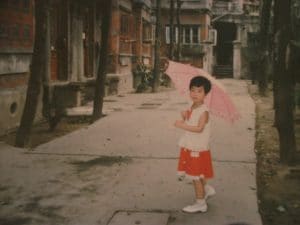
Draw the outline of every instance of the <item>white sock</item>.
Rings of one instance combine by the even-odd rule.
[[[205,199],[197,199],[196,202],[200,204],[205,204],[206,203]]]

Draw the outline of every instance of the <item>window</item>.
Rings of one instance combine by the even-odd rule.
[[[30,8],[30,0],[23,0],[23,7],[26,11],[27,10]]]
[[[183,43],[186,44],[199,44],[200,42],[200,27],[198,26],[183,26]]]
[[[210,40],[213,44],[213,46],[216,46],[217,44],[217,30],[213,29],[210,29],[209,32],[209,42]]]
[[[121,36],[128,36],[129,34],[129,16],[127,15],[122,15],[121,18],[121,25],[120,30]]]
[[[11,6],[13,6],[17,8],[19,8],[19,5],[20,1],[18,0],[11,0],[10,4],[11,2]]]
[[[144,22],[143,25],[143,41],[151,41],[152,39],[152,28],[150,23]]]
[[[200,26],[196,26],[184,25],[186,26],[182,26],[182,43],[187,44],[199,44],[201,40],[200,39]],[[165,34],[166,40],[165,38],[166,44],[170,44],[170,27],[166,25]],[[179,35],[178,27],[174,27],[174,33],[175,43],[178,43]]]
[[[4,24],[0,24],[0,38],[7,38],[8,36],[8,30],[6,25]]]
[[[15,24],[11,26],[10,29],[10,37],[13,39],[18,39],[20,38],[20,34],[19,31],[20,25],[16,24]]]
[[[8,2],[8,7],[12,8],[10,9],[16,9],[14,10],[20,11],[22,9],[20,3],[21,3],[20,0],[10,0],[6,1]]]
[[[165,39],[166,44],[170,44],[170,27],[168,26],[167,25],[165,29],[165,33],[166,41]]]
[[[165,30],[165,34],[166,40],[165,38],[166,44],[170,44],[170,26],[166,26]],[[178,27],[174,26],[173,30],[174,34],[175,43],[178,43]]]
[[[123,41],[125,40],[132,41],[136,39],[136,24],[135,17],[132,15],[128,14],[124,12],[122,12],[120,18],[120,32],[119,30],[120,37]],[[142,35],[144,35],[143,33]]]
[[[183,35],[184,39],[183,37],[184,43],[191,43],[191,31],[189,27],[184,27],[183,31]]]
[[[199,43],[199,38],[198,27],[193,27],[192,30],[192,43]]]
[[[30,25],[24,25],[23,30],[23,38],[27,40],[30,39],[31,39],[31,29]]]

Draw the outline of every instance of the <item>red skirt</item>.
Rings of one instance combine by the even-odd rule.
[[[213,176],[213,170],[211,156],[210,151],[208,150],[197,152],[193,151],[183,148],[181,148],[178,166],[178,174],[181,175],[186,175],[191,178],[194,179],[205,178],[205,179],[214,177]]]

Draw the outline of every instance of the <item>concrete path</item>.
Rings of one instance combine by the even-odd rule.
[[[227,79],[223,81],[242,115],[240,122],[232,125],[218,118],[213,118],[213,130],[212,149],[215,177],[211,182],[218,194],[209,200],[209,212],[202,214],[186,214],[181,212],[181,208],[194,201],[193,185],[186,181],[178,181],[176,175],[178,151],[177,141],[182,131],[173,128],[173,123],[179,116],[179,112],[188,105],[185,99],[179,96],[176,91],[166,91],[154,94],[129,94],[125,96],[110,96],[105,99],[104,110],[107,116],[88,127],[59,138],[30,151],[19,150],[0,144],[0,184],[0,224],[4,222],[19,222],[17,224],[46,224],[125,225],[129,224],[158,225],[199,225],[223,225],[235,222],[243,222],[255,225],[262,225],[257,205],[255,173],[256,163],[254,150],[255,134],[255,106],[247,91],[247,84],[243,81]]]

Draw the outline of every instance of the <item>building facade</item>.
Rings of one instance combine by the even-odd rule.
[[[253,39],[251,38],[258,32],[259,26],[259,18],[260,6],[259,1],[255,0],[214,0],[212,10],[213,15],[212,22],[212,26],[217,32],[217,43],[214,49],[214,55],[213,72],[216,76],[221,77],[245,78],[248,77],[247,71],[249,66],[248,63],[251,57],[251,51],[249,48],[252,44]]]
[[[152,62],[153,46],[152,30],[153,30],[151,15],[152,6],[150,0],[115,0],[115,6],[113,10],[110,43],[110,51],[107,77],[113,84],[108,88],[112,89],[109,93],[124,93],[133,91],[133,71],[139,62],[150,66]]]
[[[50,0],[48,9],[47,34],[46,70],[43,76],[44,97],[48,105],[48,113],[57,112],[63,113],[66,108],[80,106],[93,99],[95,80],[98,69],[101,40],[101,22],[105,0],[77,1],[65,0]],[[259,22],[259,0],[183,0],[180,11],[181,39],[176,22],[176,5],[175,3],[173,38],[176,53],[178,41],[181,43],[180,61],[200,67],[219,77],[224,77],[228,76],[236,78],[247,77],[248,62],[251,55],[250,47],[252,34],[257,33]],[[1,0],[0,6],[0,135],[17,126],[20,120],[25,100],[27,84],[34,40],[34,0],[15,1]],[[129,92],[134,89],[134,80],[133,71],[140,63],[153,66],[155,18],[155,0],[113,0],[112,17],[109,44],[108,70],[105,94],[119,94]],[[162,0],[162,12],[161,57],[169,57],[170,37],[170,0]]]
[[[212,72],[212,62],[213,47],[215,43],[214,38],[214,31],[211,26],[212,10],[212,0],[196,0],[192,1],[188,0],[183,0],[180,9],[180,13],[179,17],[181,29],[181,35],[179,35],[179,29],[177,23],[177,17],[176,13],[177,7],[176,1],[174,1],[175,5],[174,13],[173,38],[174,41],[175,55],[177,55],[178,47],[177,48],[179,40],[181,44],[180,49],[180,61],[183,62],[190,63],[195,66],[203,68],[209,72]],[[170,0],[164,0],[162,4],[162,25],[163,29],[162,46],[162,55],[167,56],[169,55],[170,41],[170,4]]]
[[[48,105],[42,109],[42,103],[38,110],[38,118],[42,118],[41,112],[48,114],[64,113],[67,108],[80,106],[93,99],[95,80],[97,74],[101,44],[101,22],[105,0],[77,1],[65,0],[50,0],[48,9],[47,32],[46,44],[47,48],[46,57],[46,70],[43,76],[43,96],[40,100]],[[0,135],[17,127],[20,121],[26,97],[26,92],[34,41],[34,0],[18,1],[1,0],[0,6]],[[132,71],[138,62],[151,65],[152,59],[152,40],[151,1],[129,0],[113,0],[111,28],[109,36],[109,58],[107,79],[105,89],[106,95],[124,93],[133,90],[133,78]]]
[[[2,0],[0,3],[0,134],[2,134],[6,131],[18,125],[21,116],[26,94],[26,87],[28,79],[29,65],[30,65],[34,38],[34,27],[33,4],[33,0],[23,1],[14,1]]]
[[[180,23],[182,28],[181,35],[181,52],[180,61],[190,63],[193,65],[201,67],[218,77],[233,77],[238,79],[244,77],[248,77],[247,71],[249,58],[251,57],[251,52],[248,47],[252,45],[252,37],[258,32],[259,24],[259,15],[260,5],[258,0],[182,0],[180,15]],[[163,26],[165,34],[162,40],[163,45],[162,52],[162,56],[168,56],[170,41],[170,30],[169,26],[170,10],[170,0],[164,0],[162,6],[164,11],[163,16]],[[174,25],[175,48],[178,42],[178,31],[175,14]],[[177,7],[175,3],[175,12]]]

